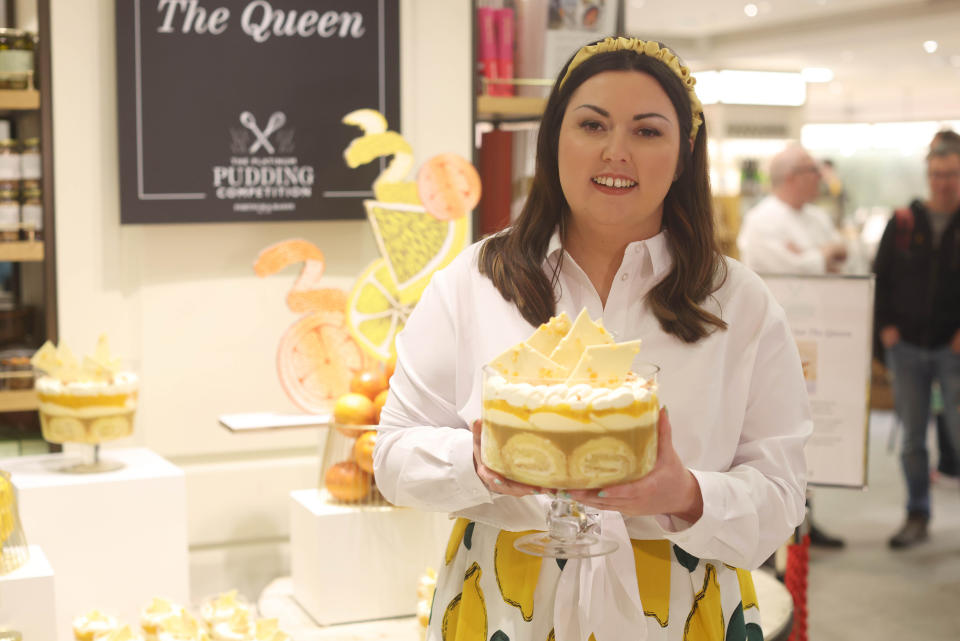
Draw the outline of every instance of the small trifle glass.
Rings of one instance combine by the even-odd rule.
[[[517,549],[533,555],[561,558],[581,558],[606,554],[616,550],[616,542],[599,537],[599,514],[571,498],[565,490],[599,488],[633,481],[647,474],[655,464],[657,449],[657,426],[659,407],[656,365],[634,360],[629,372],[616,380],[509,376],[494,367],[486,366],[483,371],[481,444],[481,462],[507,479],[549,490],[553,496],[547,517],[548,531],[531,534],[516,540]]]
[[[33,357],[30,362],[38,372],[35,385],[39,401],[38,410],[44,439],[53,444],[76,443],[90,446],[90,455],[85,461],[64,467],[62,471],[76,473],[104,472],[123,468],[123,463],[100,459],[100,443],[132,436],[139,391],[139,378],[130,367],[122,367],[120,361],[111,356],[106,336],[101,336],[94,354],[79,361],[63,343],[58,348],[48,341]]]

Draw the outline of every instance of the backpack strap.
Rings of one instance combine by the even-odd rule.
[[[895,245],[898,250],[903,251],[908,251],[914,226],[914,216],[913,212],[909,207],[896,209],[894,212],[895,226]]]

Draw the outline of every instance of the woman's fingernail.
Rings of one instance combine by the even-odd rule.
[[[607,496],[607,493],[604,491],[599,491],[597,495],[599,498],[603,498]]]
[[[494,483],[498,485],[502,485],[503,483],[502,479],[496,478],[494,479]]]

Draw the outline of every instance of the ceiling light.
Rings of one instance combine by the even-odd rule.
[[[752,18],[757,16],[759,11],[757,5],[752,3],[749,3],[744,6],[744,12],[746,16]]]
[[[932,54],[936,52],[938,48],[938,42],[933,40],[928,40],[923,43],[923,48],[927,53]]]
[[[806,100],[806,85],[800,73],[729,70],[696,72],[692,75],[697,79],[696,90],[699,98],[703,104],[725,103],[732,104],[790,106],[802,106]]]
[[[801,75],[806,83],[830,83],[834,78],[834,74],[832,70],[828,68],[812,67],[802,68]]]

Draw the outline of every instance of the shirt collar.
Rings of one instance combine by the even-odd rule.
[[[670,250],[666,230],[662,230],[658,234],[651,238],[645,240],[631,242],[626,249],[625,256],[630,255],[631,252],[635,252],[638,247],[644,250],[643,260],[652,272],[654,278],[658,279],[669,271],[673,265],[673,259]],[[554,255],[563,250],[558,227],[551,236],[547,249],[545,259],[550,260]]]

